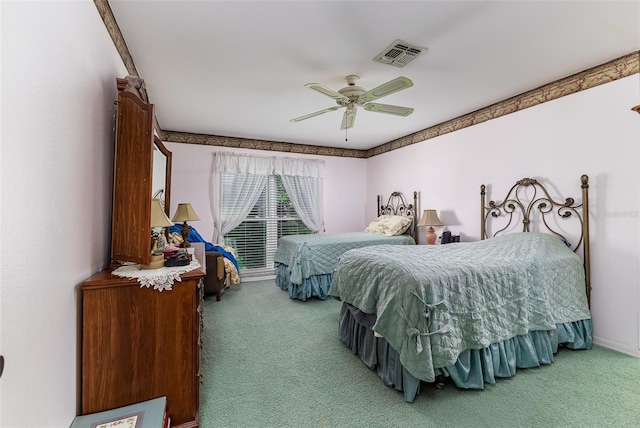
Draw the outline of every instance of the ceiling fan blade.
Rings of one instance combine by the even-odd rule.
[[[313,117],[332,111],[334,111],[342,107],[338,106],[335,106],[329,108],[312,113],[299,117],[289,120],[292,122],[296,122],[304,120]]]
[[[333,90],[321,84],[317,83],[310,83],[303,85],[306,87],[314,90],[333,99],[337,101],[349,101],[348,97],[345,96],[336,91]]]
[[[343,118],[340,129],[343,130],[351,128],[354,126],[355,119],[357,111],[357,109],[355,108],[347,108],[343,116]]]
[[[374,103],[367,103],[362,107],[367,111],[389,114],[394,115],[401,116],[405,117],[411,114],[415,110],[412,108],[400,106],[384,104]]]
[[[361,104],[369,102],[383,97],[407,88],[413,86],[413,82],[409,79],[403,76],[397,78],[383,84],[366,92],[359,97],[358,102]]]

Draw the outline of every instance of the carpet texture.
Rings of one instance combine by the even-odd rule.
[[[304,302],[293,300],[271,280],[242,283],[227,290],[220,301],[206,299],[203,310],[201,407],[200,412],[201,427],[561,427],[640,427],[640,360],[599,346],[587,351],[560,350],[552,365],[518,371],[514,378],[500,380],[481,391],[461,390],[450,384],[440,390],[424,383],[414,403],[405,403],[401,393],[385,386],[375,373],[366,368],[338,339],[338,318],[341,303],[335,300],[311,300]]]

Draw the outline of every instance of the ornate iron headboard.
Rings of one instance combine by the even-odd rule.
[[[487,206],[485,201],[486,185],[481,185],[481,239],[492,238],[510,228],[515,218],[522,217],[522,232],[530,232],[530,228],[532,217],[537,211],[545,228],[551,233],[559,237],[575,252],[582,244],[585,273],[585,284],[587,299],[590,305],[590,294],[591,290],[590,281],[589,218],[588,193],[588,175],[581,175],[582,203],[578,205],[573,198],[566,198],[564,202],[557,201],[551,197],[545,186],[534,179],[524,178],[518,181],[508,192],[503,202],[499,204],[491,200]],[[549,217],[562,220],[576,216],[580,223],[580,235],[576,245],[571,244],[565,235],[549,224]],[[503,215],[507,216],[508,224],[488,237],[487,227],[490,221]],[[521,195],[529,190],[529,194]]]
[[[418,241],[417,236],[417,191],[413,191],[414,204],[407,204],[406,200],[402,193],[396,191],[391,194],[386,204],[382,205],[382,196],[378,194],[377,198],[378,216],[383,215],[399,215],[408,217],[412,219],[411,225],[409,228],[410,234],[416,242]]]

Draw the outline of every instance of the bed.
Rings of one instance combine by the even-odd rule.
[[[404,392],[404,400],[413,403],[422,383],[441,385],[448,381],[463,389],[483,389],[485,383],[495,383],[496,379],[514,376],[517,369],[551,364],[559,348],[588,349],[592,346],[592,327],[590,314],[588,192],[588,178],[581,176],[582,202],[578,205],[572,198],[556,201],[537,180],[527,178],[520,180],[510,189],[502,203],[485,203],[486,185],[481,187],[482,220],[480,241],[430,246],[361,248],[346,252],[340,257],[329,294],[343,301],[339,323],[339,339],[389,386]],[[518,222],[522,224],[522,233],[509,233]],[[575,232],[566,224],[575,219]],[[582,248],[582,257],[575,253]]]
[[[371,222],[364,232],[332,233],[325,233],[306,235],[293,235],[282,237],[278,240],[278,247],[274,256],[276,271],[275,285],[288,292],[290,298],[305,301],[311,298],[326,299],[332,282],[332,275],[340,255],[346,251],[367,246],[382,245],[415,245],[417,193],[415,191],[413,204],[409,204],[401,192],[393,192],[384,205],[381,195],[377,196],[378,217]]]

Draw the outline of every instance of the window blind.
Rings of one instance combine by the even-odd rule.
[[[274,256],[277,248],[278,239],[283,236],[297,234],[309,234],[313,232],[305,226],[296,212],[279,175],[270,175],[260,196],[245,220],[224,236],[226,244],[236,249],[240,270],[240,274],[244,277],[270,275],[275,274]],[[233,186],[233,174],[224,173],[222,177],[224,187]]]

